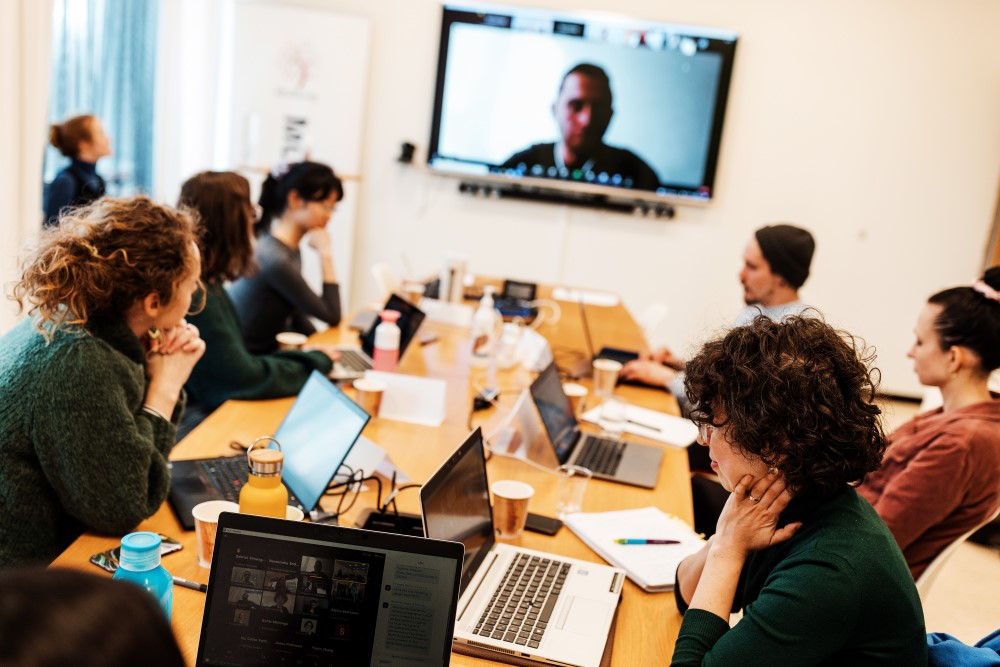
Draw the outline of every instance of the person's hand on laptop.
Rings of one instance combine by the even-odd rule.
[[[641,382],[653,386],[666,387],[676,376],[678,371],[663,364],[655,361],[639,359],[626,363],[620,373],[621,379]]]
[[[684,361],[673,353],[667,346],[662,346],[652,350],[648,350],[639,354],[639,361],[650,361],[673,368],[675,370],[683,370],[684,366]]]
[[[312,344],[304,347],[302,351],[316,351],[321,352],[327,356],[334,363],[338,361],[341,355],[339,350],[335,346],[326,344]]]

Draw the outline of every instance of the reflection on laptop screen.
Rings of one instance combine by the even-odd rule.
[[[495,542],[481,429],[477,429],[468,439],[422,487],[420,495],[426,536],[435,539],[459,542],[465,546],[461,585],[462,592]]]
[[[396,294],[392,294],[384,305],[384,310],[393,310],[399,312],[400,316],[397,322],[400,332],[399,356],[402,356],[425,317],[423,311]],[[375,329],[382,320],[376,316],[375,320],[366,332],[360,336],[362,350],[371,358],[374,354],[374,345]]]
[[[552,362],[535,380],[529,389],[539,412],[540,417],[554,447],[560,464],[565,463],[571,453],[579,432],[577,420],[573,414],[571,405],[563,389],[556,365]]]
[[[284,456],[282,477],[308,511],[315,508],[331,480],[369,419],[369,415],[344,394],[318,371],[313,371],[275,435],[275,439],[281,443]]]
[[[447,665],[450,654],[460,548],[412,537],[374,535],[366,531],[333,528],[224,513],[220,525],[202,631],[198,665],[409,665],[415,667]]]

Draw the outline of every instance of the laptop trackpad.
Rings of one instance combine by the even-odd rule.
[[[560,616],[558,628],[565,631],[586,635],[593,635],[595,627],[600,627],[608,616],[610,608],[610,603],[581,597],[574,597],[567,608]]]

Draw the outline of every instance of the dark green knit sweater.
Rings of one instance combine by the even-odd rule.
[[[171,423],[142,411],[146,388],[143,347],[123,321],[92,321],[88,333],[57,332],[49,345],[26,319],[0,339],[0,568],[28,562],[49,562],[86,529],[123,535],[157,510],[167,495],[170,475],[166,458],[174,442],[180,403]]]
[[[191,316],[187,319],[197,326],[206,345],[206,351],[193,370],[186,385],[189,415],[185,415],[184,433],[228,399],[264,399],[297,395],[314,369],[327,373],[333,368],[329,357],[318,351],[282,351],[269,354],[251,354],[246,348],[237,313],[229,296],[219,284],[207,286],[205,306],[200,313]]]
[[[743,569],[733,609],[743,608],[744,616],[731,630],[727,621],[703,609],[686,610],[671,665],[730,665],[751,666],[794,665],[865,666],[869,665],[917,667],[927,664],[927,645],[921,604],[903,556],[883,521],[854,489],[846,488],[830,497],[795,498],[781,515],[780,525],[802,520],[803,526],[791,540],[751,555]],[[678,590],[674,590],[679,610],[687,607]]]

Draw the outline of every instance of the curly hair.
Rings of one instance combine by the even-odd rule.
[[[966,347],[979,356],[984,376],[1000,367],[1000,302],[986,296],[972,287],[962,286],[944,290],[935,294],[928,299],[928,303],[941,306],[941,311],[935,319],[934,328],[938,336],[941,349],[945,351],[954,346]],[[989,268],[980,280],[994,290],[1000,290],[1000,266]]]
[[[11,296],[23,311],[27,300],[37,329],[49,338],[56,329],[74,330],[85,329],[93,317],[123,317],[136,302],[155,292],[163,303],[170,302],[179,283],[197,267],[197,237],[195,217],[191,213],[155,203],[146,196],[124,199],[105,198],[66,213],[59,226],[43,233],[40,243],[23,262],[21,279],[14,285]]]
[[[727,439],[747,457],[755,457],[782,472],[789,487],[797,492],[807,490],[834,491],[848,484],[857,484],[880,466],[886,445],[879,409],[874,403],[880,373],[872,365],[875,354],[850,334],[836,330],[817,317],[791,317],[778,322],[760,315],[750,325],[734,328],[720,338],[708,342],[686,366],[685,388],[695,407],[691,417],[696,423],[727,427]]]
[[[191,177],[182,186],[178,204],[198,211],[202,233],[202,280],[211,283],[235,279],[252,273],[257,267],[254,257],[251,227],[254,221],[254,211],[250,198],[249,182],[242,176],[233,172],[216,172],[206,171]]]

